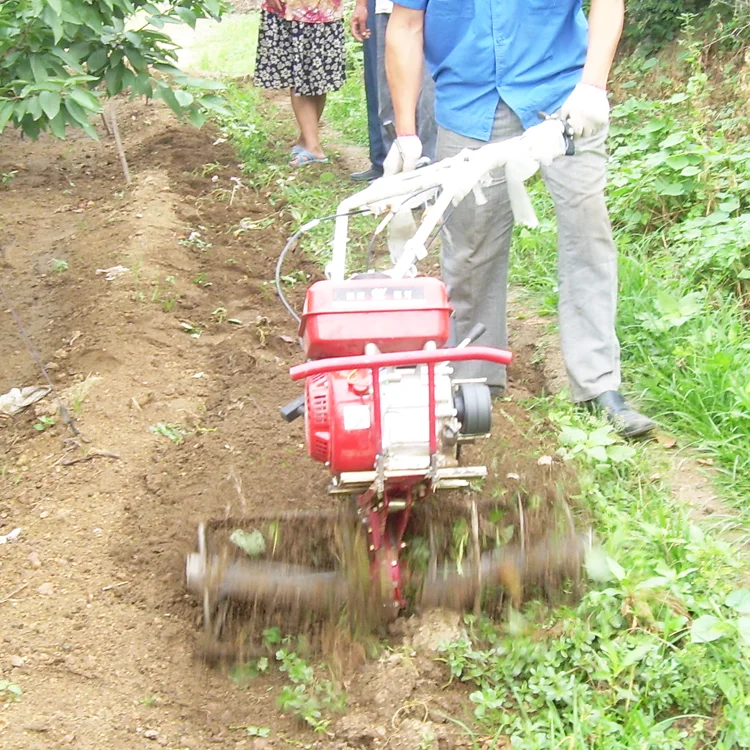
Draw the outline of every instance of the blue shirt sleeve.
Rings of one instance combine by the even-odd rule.
[[[425,10],[428,4],[428,0],[394,0],[395,4],[408,8],[416,10]]]

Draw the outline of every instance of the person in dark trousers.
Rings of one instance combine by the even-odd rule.
[[[393,106],[385,70],[385,50],[387,26],[394,4],[389,0],[358,0],[351,18],[350,25],[353,36],[363,43],[365,89],[367,109],[370,168],[350,175],[353,180],[359,182],[371,181],[383,176],[383,164],[393,141],[392,135],[387,132],[384,125],[394,119]],[[422,79],[422,84],[417,107],[417,131],[423,145],[422,156],[430,160],[434,160],[437,131],[434,115],[434,81],[425,69]]]
[[[363,42],[364,75],[367,112],[370,167],[365,170],[351,174],[352,179],[357,182],[364,182],[376,179],[383,174],[383,163],[387,152],[383,135],[383,130],[379,115],[377,60],[378,56],[375,17],[376,0],[367,0],[366,5],[358,3],[352,15],[350,24],[353,36],[359,41]]]
[[[575,135],[576,155],[560,157],[541,170],[555,206],[558,228],[559,321],[562,352],[574,401],[604,414],[620,436],[634,437],[650,433],[655,424],[625,401],[621,395],[620,348],[615,329],[617,294],[617,255],[605,199],[609,105],[606,86],[624,21],[624,0],[591,0],[588,19],[579,0],[396,0],[387,35],[387,73],[395,109],[397,140],[384,161],[386,175],[412,168],[423,152],[415,122],[424,59],[436,83],[437,158],[450,157],[464,150],[518,136],[540,120],[540,112],[557,113],[570,124]],[[507,344],[506,311],[509,255],[513,222],[504,170],[498,170],[484,193],[487,201],[480,206],[471,193],[447,218],[442,235],[443,277],[452,290],[454,334],[459,341],[480,321],[488,327],[478,343],[504,348]],[[497,395],[503,393],[506,383],[506,368],[488,363],[457,363],[455,370],[461,378],[484,378]]]

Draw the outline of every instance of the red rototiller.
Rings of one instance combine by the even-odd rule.
[[[326,270],[327,278],[310,286],[298,330],[306,361],[290,369],[292,380],[305,380],[305,394],[281,410],[287,422],[304,416],[308,456],[327,466],[332,478],[329,493],[345,500],[329,513],[307,512],[225,520],[199,528],[199,550],[187,559],[187,587],[203,599],[206,626],[215,634],[224,626],[231,601],[267,614],[278,605],[304,614],[324,608],[338,611],[353,599],[374,601],[377,612],[389,619],[406,606],[409,595],[424,603],[478,606],[484,588],[501,583],[503,566],[556,565],[556,547],[547,547],[542,562],[537,551],[510,545],[482,520],[476,501],[459,503],[448,538],[439,539],[419,513],[442,502],[430,500],[439,492],[460,490],[487,476],[486,466],[461,466],[461,445],[490,434],[493,401],[486,383],[454,378],[452,363],[478,359],[508,365],[512,357],[509,351],[472,345],[484,330],[479,326],[466,339],[446,348],[451,336],[451,310],[448,291],[440,279],[417,276],[415,266],[447,210],[472,191],[482,201],[481,186],[493,170],[505,167],[516,219],[530,224],[536,220],[522,184],[540,165],[569,151],[563,123],[550,119],[517,138],[468,152],[407,174],[382,179],[342,203],[337,210],[332,260]],[[346,275],[348,217],[355,213],[385,214],[378,231],[428,199],[431,203],[389,271]],[[453,559],[438,566],[435,560],[450,547]],[[333,522],[322,541],[312,539],[329,520]],[[318,221],[303,227],[289,243],[278,265],[299,235]]]

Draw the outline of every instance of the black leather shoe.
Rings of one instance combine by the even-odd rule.
[[[592,412],[602,413],[620,436],[627,438],[632,438],[642,436],[653,430],[655,426],[654,422],[628,405],[618,391],[606,391],[590,401],[584,402],[587,409]]]
[[[351,174],[351,179],[356,182],[370,182],[383,176],[383,168],[381,167],[371,166],[369,169]]]

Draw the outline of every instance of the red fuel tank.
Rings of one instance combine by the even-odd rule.
[[[427,341],[434,341],[438,348],[444,346],[449,336],[451,311],[446,288],[441,280],[429,277],[419,277],[414,279],[358,278],[342,282],[322,281],[312,284],[307,293],[300,329],[300,333],[307,358],[315,359],[363,354],[365,344],[372,342],[383,352],[396,352],[422,349]]]

